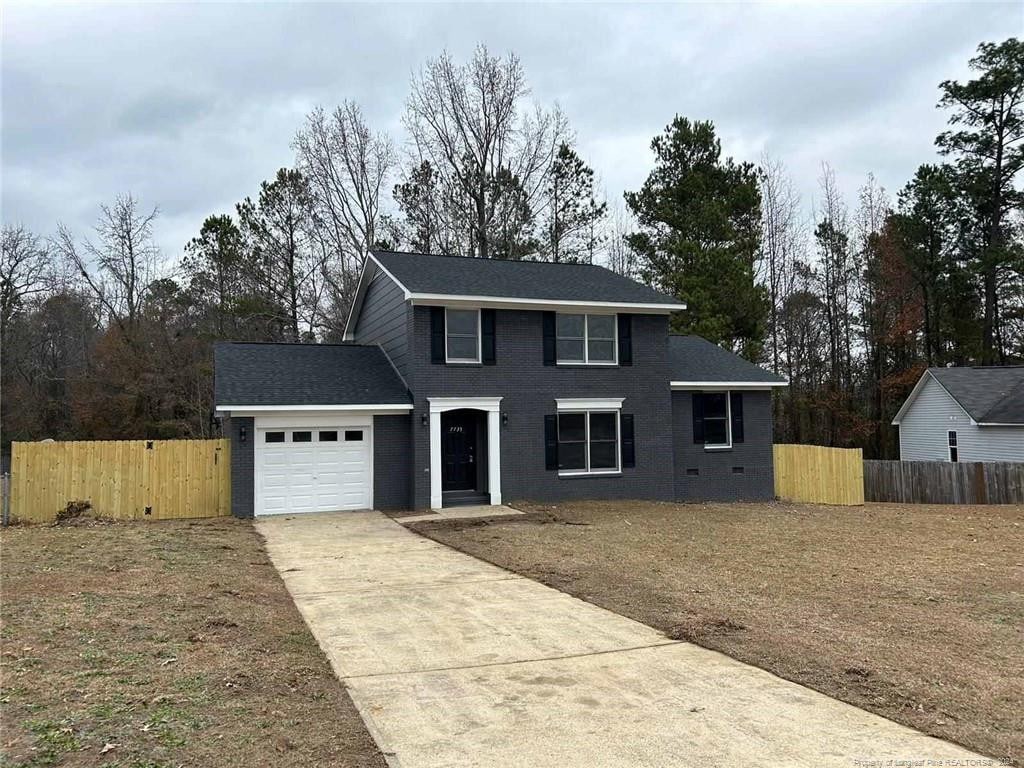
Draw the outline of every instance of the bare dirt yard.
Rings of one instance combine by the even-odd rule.
[[[1024,763],[1024,506],[869,505],[856,507],[774,504],[677,505],[640,502],[587,502],[553,506],[517,505],[529,515],[500,519],[413,523],[410,527],[426,536],[692,642],[714,649],[868,710],[996,758]]]
[[[230,519],[111,524],[95,523],[68,527],[13,527],[0,535],[3,621],[0,647],[3,681],[0,722],[0,766],[99,766],[129,768],[248,766],[385,766],[352,703],[309,632],[250,524]]]

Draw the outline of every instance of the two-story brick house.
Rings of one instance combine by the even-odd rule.
[[[785,381],[700,338],[669,335],[669,315],[686,309],[678,301],[598,266],[503,261],[376,251],[366,260],[342,345],[224,343],[216,347],[215,401],[232,445],[233,512],[238,516],[356,508],[421,508],[522,499],[637,498],[665,500],[764,499],[773,496],[771,390]]]

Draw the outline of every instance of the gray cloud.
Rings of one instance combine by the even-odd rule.
[[[3,217],[49,234],[58,220],[83,233],[93,224],[99,204],[126,190],[163,211],[157,236],[168,255],[175,256],[209,213],[227,211],[293,158],[289,142],[310,106],[356,99],[374,124],[402,138],[400,120],[410,75],[444,48],[463,58],[481,41],[497,52],[515,50],[523,60],[537,100],[560,103],[576,130],[582,152],[597,170],[612,198],[641,183],[650,168],[649,142],[676,113],[716,121],[727,153],[754,162],[766,151],[783,158],[809,202],[823,161],[831,163],[849,200],[870,171],[894,194],[919,164],[935,158],[932,142],[945,117],[934,108],[939,80],[966,75],[966,61],[979,42],[1019,34],[1024,26],[1019,2],[922,4],[516,5],[164,4],[6,7],[3,19],[2,84]]]

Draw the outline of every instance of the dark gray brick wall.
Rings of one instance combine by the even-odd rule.
[[[672,407],[667,358],[668,317],[652,315],[633,315],[633,365],[617,367],[543,366],[541,311],[503,310],[496,311],[496,366],[439,365],[430,363],[430,323],[428,306],[415,306],[410,314],[409,376],[406,381],[415,394],[412,427],[414,504],[417,509],[430,505],[429,427],[421,425],[421,416],[429,411],[428,397],[503,397],[500,410],[508,416],[508,424],[501,429],[501,470],[503,499],[550,501],[593,498],[639,498],[673,500],[675,493],[673,475]],[[545,468],[544,445],[544,415],[556,413],[555,398],[625,397],[622,412],[635,415],[636,467],[622,470],[622,476],[562,478]]]
[[[692,405],[692,391],[676,391],[672,393],[675,454],[675,498],[681,501],[756,501],[773,499],[774,495],[772,440],[772,396],[770,391],[743,391],[744,443],[735,443],[731,449],[710,451],[693,442]],[[743,474],[734,473],[733,467],[743,467]],[[699,474],[691,475],[686,472],[696,469]]]
[[[407,415],[378,415],[373,418],[374,464],[374,508],[379,509],[408,509],[412,507],[411,418]]]
[[[253,417],[233,417],[225,420],[225,433],[230,440],[231,472],[231,502],[232,514],[239,518],[252,518],[254,514],[254,443],[255,439]],[[240,437],[240,431],[243,427],[246,432],[246,441],[242,443]]]
[[[399,287],[382,272],[378,272],[369,285],[361,312],[355,326],[354,339],[359,344],[377,344],[382,347],[395,367],[403,377],[407,378],[408,368],[408,348],[409,340],[407,316],[410,310]]]

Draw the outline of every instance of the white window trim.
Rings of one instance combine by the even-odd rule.
[[[621,409],[623,403],[625,398],[614,398],[589,399],[579,398],[560,398],[556,399],[556,406],[558,411],[616,410]]]
[[[616,426],[616,468],[569,470],[558,470],[559,477],[583,477],[609,475],[622,475],[622,458],[621,451],[622,447],[621,432],[621,411],[619,407],[614,408],[572,409],[563,410],[559,408],[558,416],[581,413],[585,415],[585,436],[584,440],[586,464],[590,468],[590,414],[595,413],[614,413]],[[560,421],[556,418],[556,442],[560,443]]]
[[[556,365],[562,365],[618,366],[618,313],[586,312],[556,312],[555,335],[556,355]],[[583,360],[567,360],[557,358],[557,352],[559,336],[558,331],[558,315],[581,315],[584,319],[583,352]],[[590,361],[589,356],[589,316],[611,316],[613,320],[613,361]],[[566,339],[571,338],[575,339],[579,337],[561,337]]]
[[[707,451],[720,451],[733,449],[733,439],[731,425],[731,390],[703,390],[699,393],[703,396],[706,393],[724,392],[726,401],[726,412],[725,419],[726,425],[727,443],[720,443],[713,444],[705,443],[703,448]]]
[[[453,309],[456,311],[467,311],[466,309],[451,307],[445,307],[445,360],[446,364],[480,364],[482,360],[482,314],[479,308],[475,309],[477,317],[476,329],[477,347],[476,359],[464,358],[451,358],[448,354],[448,324],[447,320],[449,310]],[[464,334],[459,337],[466,337]]]
[[[947,462],[952,463],[959,463],[959,438],[957,430],[947,430]],[[952,457],[952,449],[957,448],[957,461],[955,462]],[[950,443],[950,435],[953,435],[957,445],[955,446]]]

